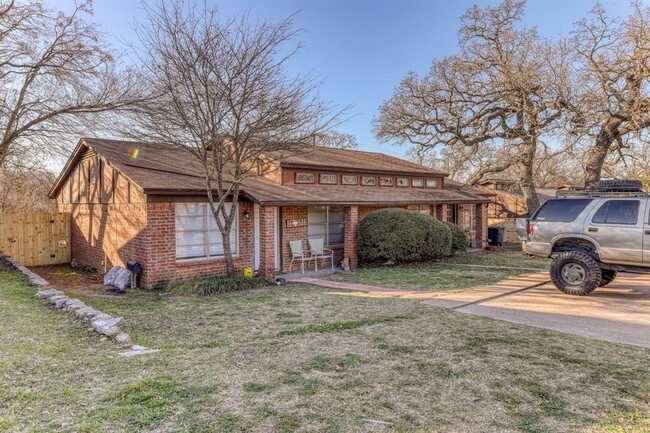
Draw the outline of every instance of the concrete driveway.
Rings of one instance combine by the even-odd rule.
[[[551,329],[596,339],[645,347],[650,349],[650,274],[620,274],[609,286],[598,288],[588,296],[573,296],[562,293],[549,281],[548,272],[543,272],[485,288],[443,295],[422,303],[453,309],[460,312],[484,316],[516,323]]]

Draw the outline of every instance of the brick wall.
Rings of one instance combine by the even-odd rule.
[[[71,204],[59,205],[60,209],[71,213],[71,241],[72,255],[78,262],[96,267],[102,274],[115,265],[126,266],[126,261],[133,260],[142,264],[143,271],[138,280],[138,285],[147,288],[173,280],[182,280],[197,277],[225,274],[225,258],[177,261],[175,255],[175,217],[173,203],[132,203],[130,204]],[[253,203],[240,203],[239,228],[239,250],[234,259],[234,265],[237,273],[245,266],[253,266],[254,249],[253,238]],[[250,219],[244,218],[243,211],[249,211]]]
[[[175,239],[175,218],[174,203],[149,203],[147,207],[148,221],[146,232],[146,238],[148,242],[146,246],[146,257],[141,261],[143,265],[142,286],[149,288],[173,280],[185,280],[198,277],[205,277],[225,274],[226,270],[225,258],[220,257],[200,259],[176,260]],[[238,254],[233,257],[235,272],[240,273],[243,268],[254,264],[253,226],[254,222],[252,203],[239,203],[239,237]],[[245,210],[250,214],[249,220],[244,217]]]

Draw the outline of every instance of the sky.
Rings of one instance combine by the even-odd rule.
[[[290,72],[310,75],[325,81],[320,88],[320,97],[342,108],[350,106],[349,112],[350,120],[337,127],[337,131],[354,135],[358,140],[360,150],[380,152],[403,158],[410,145],[397,146],[393,143],[379,143],[372,134],[372,119],[378,115],[378,110],[383,101],[390,99],[394,89],[410,70],[422,75],[429,70],[432,61],[457,52],[457,33],[461,23],[460,18],[466,10],[476,4],[481,7],[499,5],[499,0],[205,0],[218,6],[221,16],[228,18],[248,12],[251,19],[267,22],[278,22],[295,13],[294,28],[301,31],[295,42],[301,42],[305,46],[292,61]],[[568,35],[574,22],[584,18],[597,2],[593,0],[528,0],[524,20],[525,25],[536,27],[542,36]],[[132,25],[142,19],[144,14],[139,0],[94,0],[94,20],[114,41],[136,41]],[[626,16],[630,11],[629,0],[599,0],[610,16]],[[52,0],[55,5],[70,4],[72,0]]]

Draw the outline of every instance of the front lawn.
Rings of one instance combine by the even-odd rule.
[[[158,353],[129,358],[118,356],[119,349],[67,315],[46,306],[34,297],[35,290],[14,274],[0,272],[0,431],[17,432],[405,432],[418,431],[499,432],[642,432],[650,430],[650,351],[636,347],[606,343],[427,306],[411,299],[376,297],[300,284],[200,298],[135,291],[121,297],[87,297],[81,300],[113,316],[126,318],[123,328],[139,344],[162,350]]]
[[[411,290],[434,291],[460,290],[474,287],[494,284],[504,279],[539,272],[547,272],[550,266],[551,259],[539,258],[532,259],[523,255],[520,249],[498,248],[492,252],[480,251],[466,252],[434,262],[408,265],[393,265],[366,267],[361,267],[351,273],[340,272],[332,275],[328,279],[360,284],[364,284],[396,289]]]

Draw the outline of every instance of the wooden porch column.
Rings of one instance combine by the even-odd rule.
[[[358,223],[358,206],[350,206],[344,208],[344,258],[349,258],[351,268],[354,269],[358,267],[357,248],[357,240],[356,236]]]

